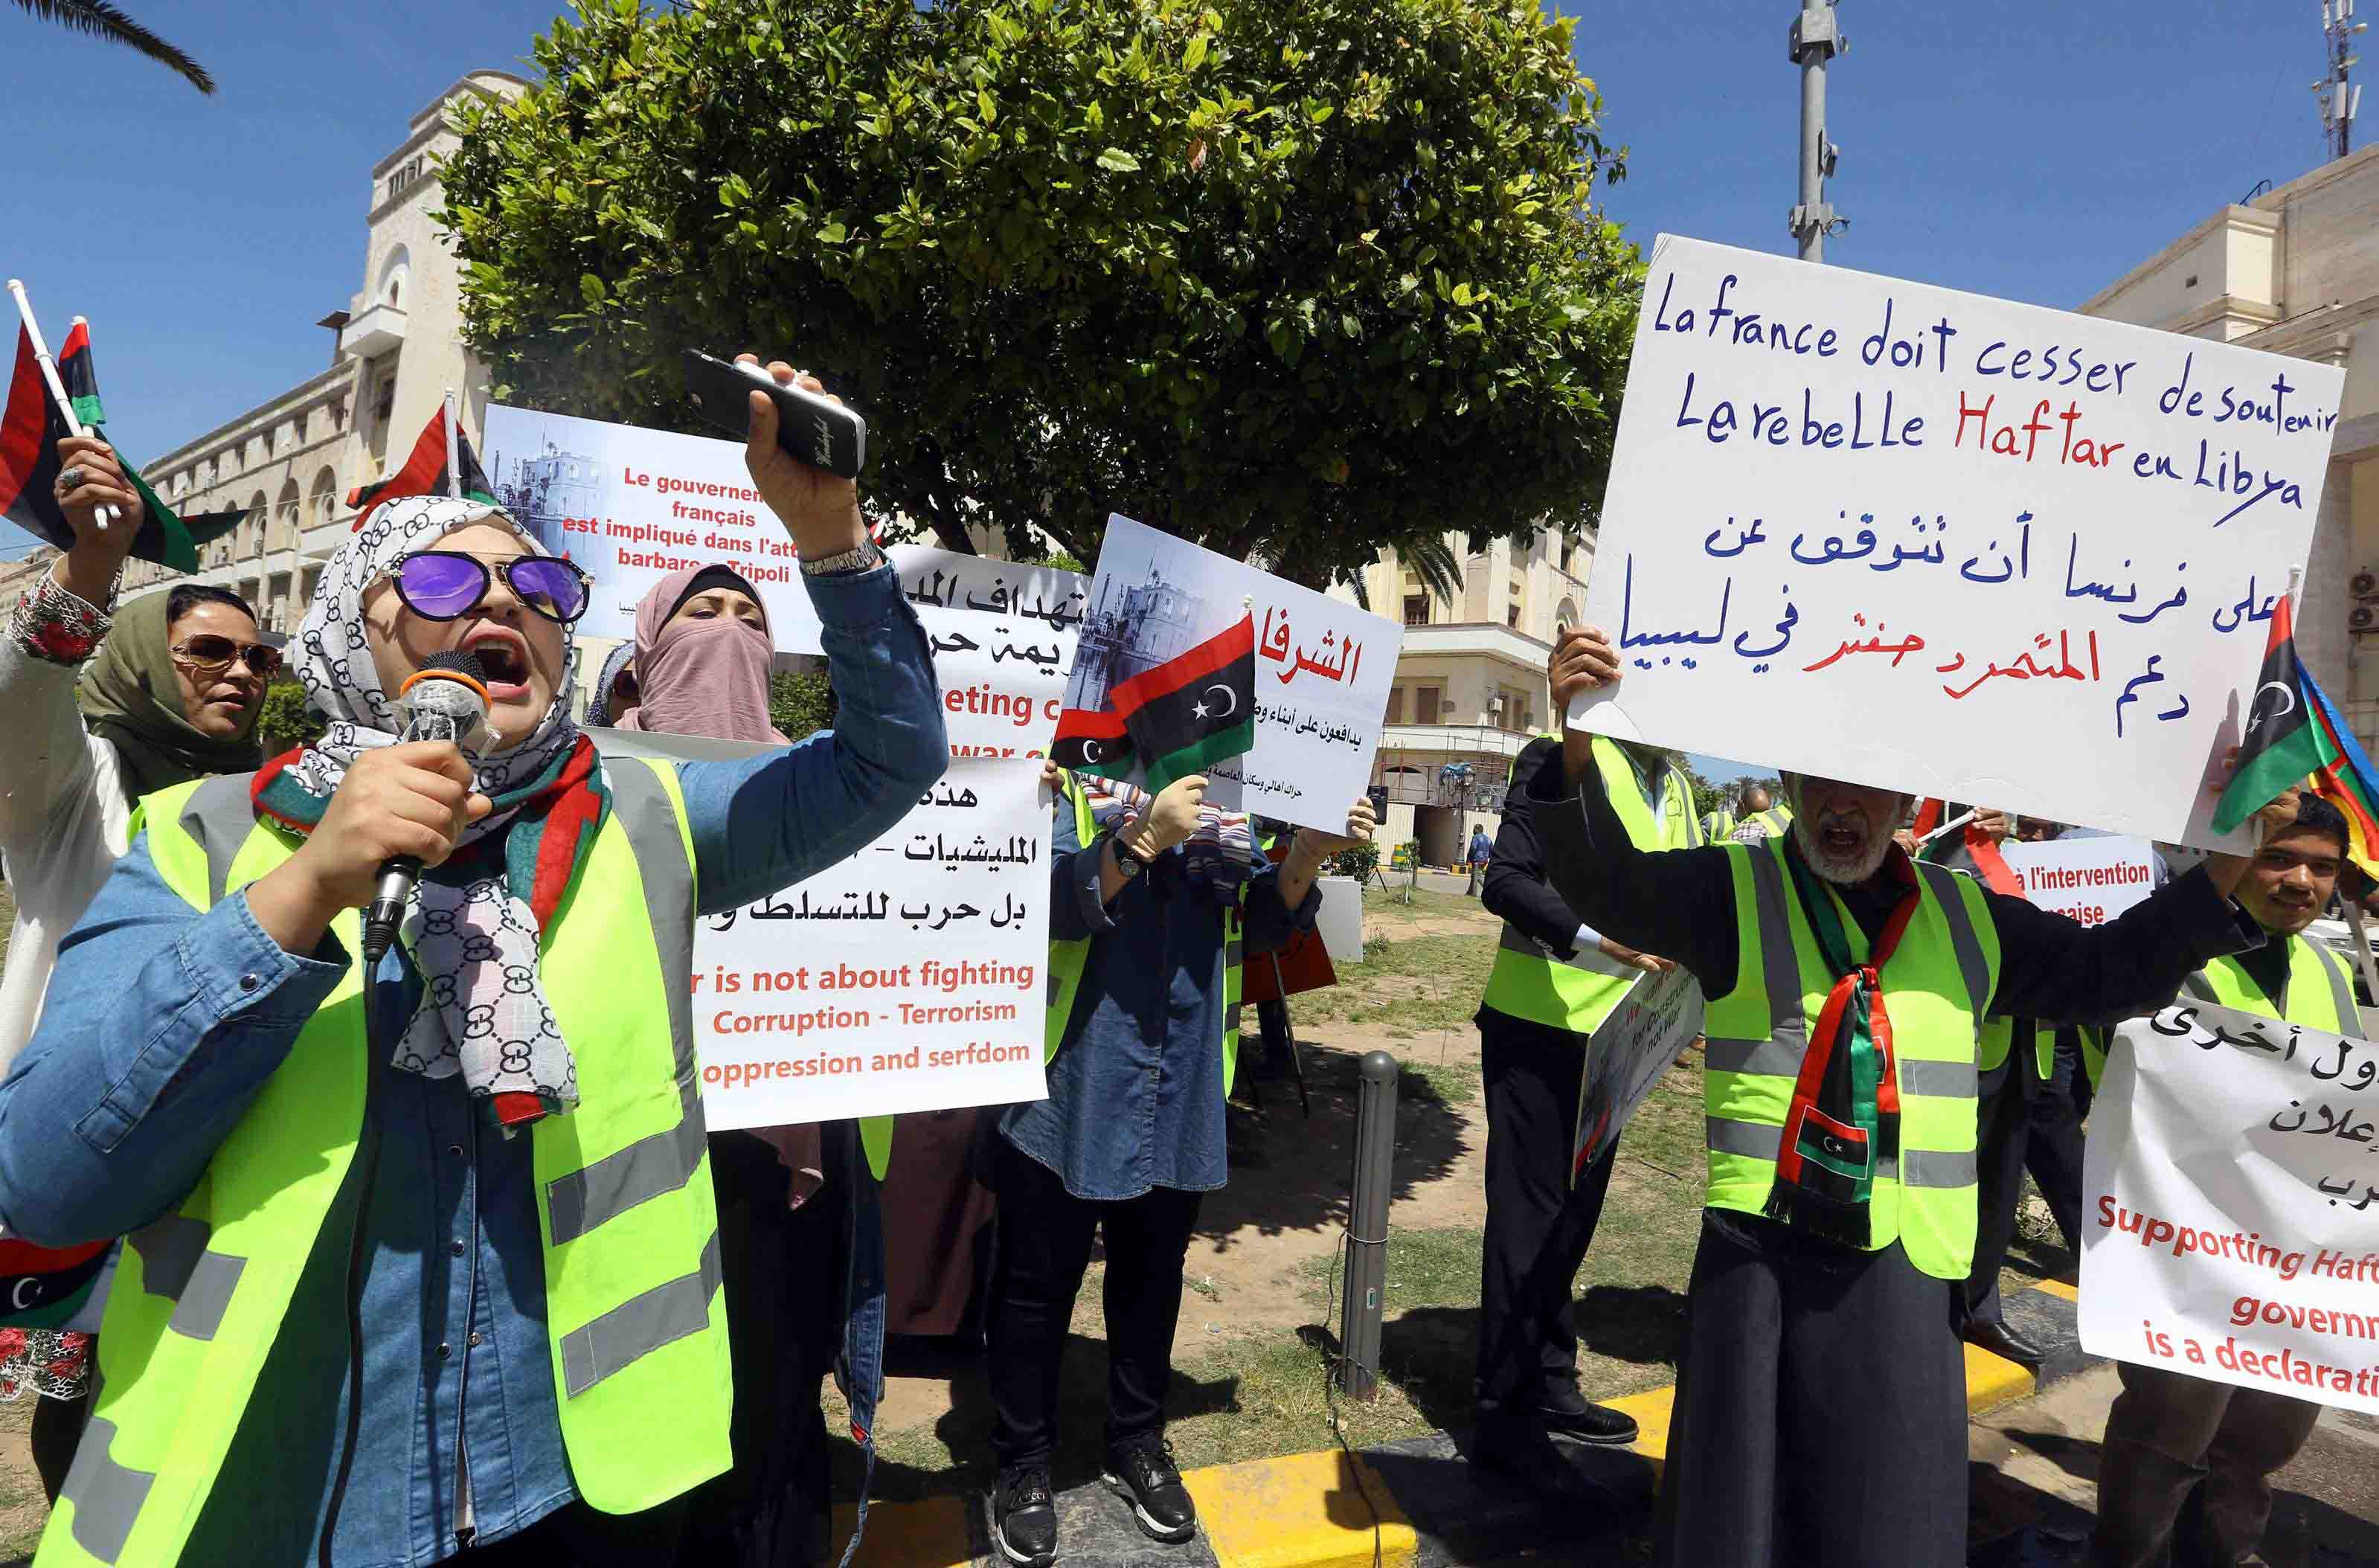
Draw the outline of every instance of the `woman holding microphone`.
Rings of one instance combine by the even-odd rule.
[[[797,544],[841,706],[839,730],[740,763],[602,762],[571,719],[563,677],[587,584],[499,509],[465,500],[407,498],[373,511],[330,566],[297,642],[297,664],[327,733],[260,771],[150,795],[134,844],[64,946],[43,1022],[0,1091],[0,1223],[46,1246],[129,1236],[101,1342],[101,1398],[42,1545],[41,1563],[429,1563],[467,1549],[491,1564],[665,1562],[678,1533],[671,1501],[728,1466],[731,1393],[714,1203],[691,1031],[693,919],[789,885],[879,835],[942,772],[947,754],[925,639],[863,527],[855,489],[782,453],[773,403],[755,392],[746,459],[755,483]],[[490,706],[465,742],[406,742],[398,694],[433,654],[474,654]],[[397,946],[366,967],[357,912],[398,855],[426,867]]]

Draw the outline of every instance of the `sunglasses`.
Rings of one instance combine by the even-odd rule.
[[[255,677],[269,681],[283,666],[283,653],[277,648],[262,644],[245,644],[216,634],[199,634],[172,645],[169,650],[177,661],[197,674],[211,678],[223,673],[235,663],[243,663]]]
[[[491,564],[477,557],[455,551],[426,550],[405,555],[395,563],[391,575],[401,601],[410,611],[427,620],[450,621],[462,617],[480,603],[498,574],[528,609],[564,625],[579,620],[590,604],[589,577],[568,560],[538,556],[507,557]]]

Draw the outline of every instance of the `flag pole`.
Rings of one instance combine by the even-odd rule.
[[[34,317],[20,280],[10,278],[6,284],[12,296],[49,391],[68,428],[78,437],[89,438],[93,432],[78,419],[54,360]],[[112,507],[101,506],[96,513],[97,525],[104,533],[115,516]]]
[[[450,494],[458,498],[462,495],[459,483],[459,456],[457,441],[457,425],[453,390],[450,388],[444,390],[442,405],[445,442],[446,476]]]

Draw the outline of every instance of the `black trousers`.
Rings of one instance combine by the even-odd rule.
[[[1573,1285],[1602,1211],[1616,1147],[1570,1182],[1570,1164],[1585,1056],[1580,1038],[1483,1012],[1479,1021],[1488,1129],[1480,1313],[1475,1393],[1479,1422],[1527,1418],[1539,1409],[1576,1407],[1578,1340],[1574,1322]]]
[[[1688,1318],[1657,1526],[1657,1562],[1680,1568],[1964,1568],[1968,1489],[1963,1358],[1951,1321],[1952,1284],[1919,1272],[1896,1245],[1875,1253],[1848,1253],[1795,1236],[1773,1223],[1733,1212],[1706,1212],[1688,1297]]]
[[[2192,1378],[2173,1370],[2118,1362],[2123,1390],[2109,1411],[2102,1445],[2098,1515],[2090,1559],[2095,1568],[2156,1568],[2169,1559],[2179,1564],[2233,1564],[2259,1547],[2274,1502],[2269,1477],[2286,1465],[2307,1442],[2320,1414],[2320,1406],[2273,1393]]]
[[[819,1394],[840,1347],[849,1263],[848,1213],[851,1123],[822,1126],[826,1184],[798,1209],[787,1208],[790,1175],[772,1147],[748,1132],[713,1133],[710,1142],[734,1393],[731,1434],[734,1467],[688,1494],[683,1545],[676,1559],[687,1568],[803,1568],[831,1561],[830,1453]]]
[[[995,1417],[994,1445],[1000,1465],[1047,1464],[1055,1446],[1059,1373],[1069,1324],[1094,1236],[1103,1230],[1106,1257],[1103,1306],[1110,1368],[1105,1439],[1110,1447],[1162,1433],[1173,1342],[1183,1293],[1182,1267],[1201,1207],[1201,1194],[1159,1188],[1128,1200],[1098,1201],[1071,1196],[1057,1175],[999,1138],[997,1147],[998,1240],[986,1326],[989,1384]]]
[[[689,1497],[681,1497],[641,1514],[622,1516],[601,1513],[582,1501],[574,1501],[526,1529],[490,1545],[460,1553],[459,1561],[468,1568],[650,1568],[675,1561],[688,1509]]]
[[[88,1422],[95,1393],[88,1387],[83,1394],[71,1400],[54,1399],[35,1392],[30,1428],[30,1445],[33,1461],[48,1502],[54,1506]],[[91,1348],[95,1381],[96,1344]]]
[[[2039,1076],[2033,1024],[2023,1019],[2017,1025],[2010,1055],[1996,1085],[1987,1084],[1979,1106],[1976,1247],[1972,1271],[1961,1295],[1962,1326],[2003,1321],[1999,1280],[2013,1239],[2028,1166],[2071,1248],[2079,1253],[2084,1137],[2074,1086],[2077,1079],[2087,1084],[2081,1067],[2078,1036],[2071,1028],[2057,1031],[2057,1076],[2045,1082]]]

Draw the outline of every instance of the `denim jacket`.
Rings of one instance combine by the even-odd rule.
[[[1018,1150],[1056,1173],[1074,1197],[1107,1200],[1130,1199],[1159,1186],[1190,1192],[1218,1189],[1227,1180],[1222,1066],[1224,937],[1223,909],[1187,877],[1185,851],[1177,845],[1120,889],[1112,904],[1102,903],[1100,862],[1105,837],[1082,846],[1071,806],[1059,797],[1051,847],[1053,887],[1049,928],[1052,941],[1092,938],[1084,973],[1058,1054],[1049,1065],[1047,1099],[1013,1107],[1001,1119],[999,1132]],[[1313,923],[1321,899],[1317,886],[1292,912],[1279,896],[1278,871],[1258,849],[1244,896],[1243,949],[1249,957],[1275,950]]]
[[[529,1140],[487,1131],[457,1077],[434,1080],[374,1063],[383,1146],[368,1210],[368,1259],[361,1283],[367,1413],[333,1544],[335,1561],[360,1568],[412,1568],[453,1554],[463,1523],[485,1544],[519,1530],[574,1498],[552,1381]],[[243,892],[199,914],[164,884],[139,839],[64,942],[42,1022],[0,1089],[0,1224],[49,1246],[121,1235],[149,1223],[181,1201],[353,959],[333,936],[307,956],[284,952],[253,919]],[[841,710],[838,730],[748,761],[680,764],[704,913],[738,907],[851,853],[891,826],[944,769],[948,754],[929,648],[889,567],[807,579]],[[205,1513],[240,1528],[238,1561],[261,1563],[312,1562],[344,1431],[348,1361],[343,1311],[302,1314],[294,1304]],[[392,1040],[416,1007],[421,984],[400,944],[373,973],[367,998]],[[344,1235],[317,1248],[299,1297],[325,1272],[330,1250],[345,1261]]]

